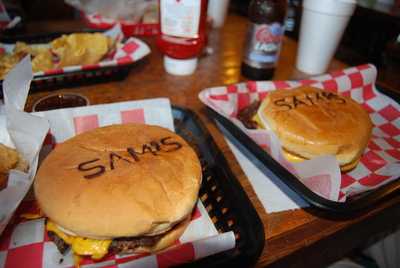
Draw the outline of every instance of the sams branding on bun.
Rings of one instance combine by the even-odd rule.
[[[297,88],[285,90],[278,90],[270,92],[260,105],[254,119],[260,127],[272,130],[278,137],[282,145],[284,154],[289,161],[297,162],[323,155],[335,155],[342,171],[347,172],[356,166],[369,141],[372,129],[372,124],[368,114],[357,102],[348,97],[320,89],[307,86]]]

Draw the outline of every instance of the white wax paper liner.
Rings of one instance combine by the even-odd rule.
[[[199,94],[200,100],[208,106],[237,125],[241,130],[267,151],[279,162],[294,174],[298,176],[311,190],[324,197],[334,201],[345,201],[347,196],[374,189],[398,178],[400,171],[400,105],[393,100],[377,91],[375,84],[377,72],[374,66],[365,64],[313,78],[299,81],[251,81],[244,83],[206,89]],[[374,125],[372,138],[357,167],[350,172],[341,174],[336,160],[332,157],[326,156],[296,164],[291,164],[282,156],[279,141],[273,134],[262,130],[247,130],[236,117],[239,110],[256,100],[262,100],[270,91],[296,87],[301,85],[311,85],[315,87],[337,92],[343,95],[351,97],[359,103],[367,110]]]
[[[29,170],[27,174],[16,170],[10,170],[7,188],[0,192],[0,235],[12,216],[15,210],[26,194],[32,183],[36,172],[38,161],[38,156],[44,139],[48,131],[49,127],[47,120],[24,112],[23,111],[30,84],[32,77],[30,58],[26,57],[7,75],[3,83],[4,105],[3,109],[4,113],[0,115],[3,124],[0,124],[0,142],[6,145],[17,149],[17,150],[29,164]]]

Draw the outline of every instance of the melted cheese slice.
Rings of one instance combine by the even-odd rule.
[[[285,158],[290,162],[297,163],[305,161],[306,159],[300,156],[293,154],[289,152],[284,149],[282,149],[282,152]]]
[[[74,236],[68,235],[63,232],[58,228],[56,224],[48,220],[46,226],[47,230],[55,233],[68,244],[70,245],[74,254],[79,255],[89,255],[92,259],[97,260],[103,258],[108,252],[109,247],[112,241],[113,240],[100,240],[85,238]]]
[[[31,220],[40,218],[45,217],[42,214],[38,213],[24,213],[20,215],[20,217],[27,220]]]
[[[258,114],[258,111],[252,118],[252,120],[256,122],[259,128],[264,129],[265,129],[265,127],[260,118]]]

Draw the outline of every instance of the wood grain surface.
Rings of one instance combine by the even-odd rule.
[[[198,100],[198,93],[205,88],[240,82],[246,79],[240,75],[241,56],[247,24],[246,18],[234,14],[230,14],[225,25],[222,29],[210,31],[207,52],[202,55],[197,70],[193,75],[181,77],[169,75],[163,69],[162,56],[156,47],[153,37],[142,38],[150,45],[152,51],[150,55],[133,69],[126,80],[70,89],[59,89],[54,92],[78,92],[89,98],[91,104],[108,103],[159,97],[169,97],[172,104],[190,108],[196,112],[209,130],[219,147],[223,152],[231,168],[250,198],[264,224],[266,241],[264,249],[256,266],[287,267],[319,267],[329,263],[341,257],[353,249],[361,246],[377,234],[389,231],[400,223],[400,196],[398,195],[381,203],[369,211],[348,219],[341,219],[322,214],[312,209],[305,210],[301,209],[277,213],[270,213],[266,212],[233,155],[220,132],[216,127],[211,119],[207,117],[204,105]],[[285,38],[279,64],[274,79],[298,79],[308,77],[294,68],[297,45],[295,41]],[[39,22],[28,26],[31,32],[44,32],[82,29],[82,24],[78,21],[61,22],[54,23]],[[31,92],[25,109],[30,110],[34,102],[51,92]],[[334,60],[330,66],[329,70],[337,70],[347,66],[342,63]]]

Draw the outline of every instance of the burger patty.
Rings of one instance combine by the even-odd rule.
[[[6,189],[8,179],[8,175],[9,174],[5,173],[0,172],[0,190],[4,189],[5,187]]]
[[[255,101],[248,106],[242,109],[238,112],[237,118],[244,124],[246,128],[251,129],[257,129],[258,125],[253,119],[254,115],[256,114],[261,103],[260,101]]]
[[[121,238],[113,239],[111,244],[110,247],[110,251],[117,254],[120,253],[132,253],[134,249],[138,248],[136,247],[146,246],[150,247],[157,243],[161,238],[164,235],[158,235],[154,236],[145,236],[132,238],[126,237]]]
[[[121,253],[132,253],[134,249],[138,247],[145,246],[152,246],[160,240],[163,235],[152,236],[132,237],[134,238],[125,237],[113,239],[109,249],[109,251],[116,254]],[[71,246],[68,244],[54,232],[48,231],[48,235],[50,239],[54,242],[61,254],[64,254]]]
[[[48,231],[48,236],[55,244],[60,253],[62,254],[66,253],[66,252],[70,247],[70,245],[69,245],[54,232]]]

